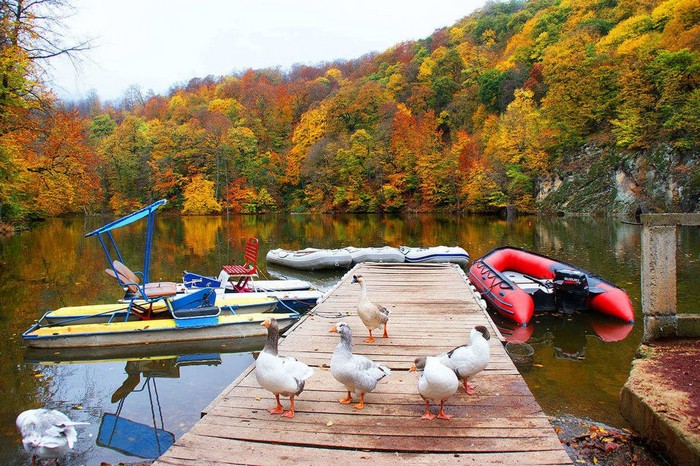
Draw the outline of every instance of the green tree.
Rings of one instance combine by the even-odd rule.
[[[479,96],[480,100],[490,111],[495,112],[498,110],[498,105],[500,89],[502,81],[505,79],[505,74],[495,69],[484,71],[480,76],[478,76],[477,81],[479,85]]]
[[[103,113],[95,117],[90,124],[89,129],[89,139],[96,145],[103,139],[113,133],[117,125],[110,115],[106,113]]]
[[[660,120],[660,125],[662,129],[661,137],[670,142],[680,149],[687,151],[697,149],[700,142],[700,107],[697,102],[700,95],[700,50],[691,51],[686,48],[676,52],[664,50],[660,50],[654,60],[649,63],[648,74],[652,80],[657,91],[658,97],[655,108]],[[700,7],[698,11],[700,17]]]
[[[337,183],[333,200],[333,207],[338,210],[356,212],[364,212],[376,210],[378,203],[376,195],[378,189],[381,185],[380,162],[373,137],[366,130],[359,130],[350,137],[350,149],[339,148],[336,155],[338,168],[336,176]]]
[[[111,135],[103,139],[98,149],[106,164],[104,185],[106,185],[107,197],[110,201],[110,206],[115,213],[122,214],[136,207],[147,204],[151,199],[149,158],[150,154],[151,142],[147,135],[147,126],[143,119],[133,116],[127,116]]]

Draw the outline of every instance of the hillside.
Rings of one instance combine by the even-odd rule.
[[[636,211],[697,211],[700,188],[700,4],[695,0],[538,0],[495,2],[424,39],[398,44],[389,50],[350,61],[295,67],[291,70],[249,70],[237,76],[195,78],[163,95],[147,95],[134,88],[119,105],[103,105],[96,96],[80,103],[55,105],[50,112],[29,111],[34,125],[3,133],[1,141],[7,167],[22,176],[7,177],[15,195],[0,194],[0,221],[19,215],[54,215],[107,209],[123,213],[157,198],[170,199],[169,207],[186,214],[215,213],[225,208],[246,213],[277,211],[373,212],[437,210],[491,212],[510,207],[523,212],[565,212],[627,215]]]

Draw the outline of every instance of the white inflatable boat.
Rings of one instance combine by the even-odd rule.
[[[402,263],[406,260],[404,256],[398,249],[389,246],[379,247],[370,247],[358,248],[350,246],[350,247],[343,248],[350,253],[353,265],[364,262]]]
[[[266,256],[267,263],[275,264],[301,270],[314,270],[340,268],[349,268],[352,264],[352,256],[347,250],[341,249],[325,249],[308,248],[301,250],[293,251],[281,249],[274,249],[269,251]]]
[[[463,248],[456,246],[452,247],[444,246],[439,246],[424,248],[401,246],[398,250],[405,255],[405,262],[413,263],[424,262],[437,263],[448,262],[466,266],[469,261],[469,255]]]

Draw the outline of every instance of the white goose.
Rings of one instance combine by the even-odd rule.
[[[387,324],[390,312],[386,307],[372,303],[367,296],[366,286],[362,275],[353,275],[353,279],[351,283],[360,283],[360,296],[357,310],[360,318],[369,331],[369,338],[362,341],[369,343],[373,343],[374,339],[372,335],[372,330],[376,329],[383,326],[384,330],[383,338],[388,338],[387,329]]]
[[[267,327],[268,331],[266,343],[256,360],[255,369],[256,379],[261,386],[275,395],[277,404],[274,408],[267,409],[272,414],[281,414],[289,418],[294,417],[294,397],[299,395],[304,390],[305,382],[315,371],[305,364],[292,357],[278,356],[278,344],[279,330],[277,321],[273,319],[267,319],[261,325]],[[280,395],[290,396],[290,407],[289,411],[284,411],[280,401]]]
[[[353,407],[361,410],[364,406],[364,396],[375,389],[379,381],[391,373],[390,369],[378,364],[366,357],[352,353],[352,333],[348,323],[340,322],[329,331],[340,334],[341,339],[335,350],[331,359],[330,369],[334,378],[345,386],[347,390],[347,398],[337,400],[342,404],[348,404],[352,402],[352,392],[360,393],[360,402]]]
[[[448,352],[440,355],[441,361],[443,364],[453,369],[463,384],[465,391],[469,394],[476,394],[474,387],[467,381],[472,377],[486,368],[489,363],[490,357],[490,349],[488,341],[490,338],[489,330],[484,326],[480,325],[473,328],[470,333],[470,344],[459,346]]]
[[[420,418],[426,420],[431,420],[436,418],[448,420],[454,416],[444,413],[444,402],[457,391],[459,384],[455,371],[441,363],[441,357],[417,357],[414,363],[408,371],[414,371],[418,369],[424,369],[419,379],[418,386],[419,393],[426,403],[426,413]],[[430,403],[431,399],[435,403],[440,403],[440,408],[437,416],[431,413],[430,408]]]
[[[22,412],[16,419],[16,425],[22,436],[23,447],[32,457],[32,465],[34,465],[37,459],[59,458],[69,454],[77,440],[77,433],[74,426],[81,425],[89,425],[89,423],[71,421],[62,411],[43,409],[33,409]]]

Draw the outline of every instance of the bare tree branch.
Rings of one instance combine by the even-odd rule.
[[[0,135],[17,123],[8,121],[9,116],[16,113],[16,109],[43,109],[49,107],[51,98],[45,87],[46,79],[51,59],[60,56],[66,56],[76,67],[79,62],[81,53],[91,48],[92,40],[67,41],[68,32],[65,21],[74,10],[66,0],[0,0],[0,45],[5,59],[0,66]]]

